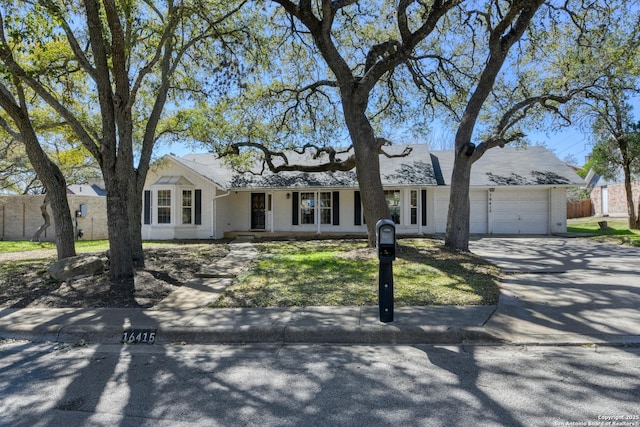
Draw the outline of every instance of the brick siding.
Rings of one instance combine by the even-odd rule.
[[[626,195],[624,184],[621,183],[617,184],[612,184],[607,186],[608,198],[608,214],[614,216],[627,216],[628,214]],[[602,187],[595,187],[591,193],[591,197],[593,204],[594,211],[596,216],[602,215]],[[637,210],[640,193],[640,181],[636,181],[632,183],[632,189],[634,204]]]
[[[30,240],[34,233],[44,222],[40,209],[44,196],[0,196],[0,240]],[[87,205],[87,218],[77,217],[77,225],[84,233],[82,240],[108,239],[106,211],[106,197],[68,195],[71,214],[75,224],[75,211],[80,209],[81,204]],[[52,224],[40,238],[46,241],[53,241],[55,237],[53,218],[50,205],[48,210]]]

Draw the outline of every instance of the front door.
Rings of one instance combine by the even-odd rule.
[[[251,229],[265,229],[265,193],[251,193]]]

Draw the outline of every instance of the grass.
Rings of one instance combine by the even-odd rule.
[[[363,240],[330,241],[308,241],[255,243],[260,253],[253,265],[229,287],[224,292],[212,307],[263,307],[286,306],[350,305],[376,305],[378,301],[378,273],[379,263],[374,249],[367,248]],[[406,239],[399,242],[397,258],[393,264],[394,282],[394,301],[396,306],[429,305],[473,305],[496,304],[498,296],[499,269],[468,253],[452,252],[444,249],[441,242],[427,239]]]
[[[601,241],[610,241],[618,243],[628,244],[634,246],[640,246],[640,230],[630,230],[628,227],[628,220],[625,218],[616,218],[588,217],[568,220],[567,231],[573,233],[578,233],[590,235],[590,238]],[[607,221],[607,229],[601,229],[598,222]]]
[[[356,305],[376,305],[378,301],[378,262],[375,250],[367,247],[364,240],[317,240],[312,241],[256,242],[259,256],[232,285],[227,287],[212,307],[254,307]],[[445,305],[487,305],[496,303],[499,295],[498,285],[500,273],[496,267],[469,253],[445,250],[441,241],[426,239],[400,239],[397,248],[397,259],[393,262],[394,284],[394,303],[398,306]],[[568,232],[588,234],[590,238],[640,246],[640,232],[628,229],[626,219],[605,218],[609,228],[602,230],[598,224],[603,218],[584,218],[568,221]],[[0,252],[18,252],[56,248],[51,242],[37,243],[25,241],[0,241]],[[76,242],[76,252],[98,252],[108,249],[108,241],[83,241]],[[35,260],[0,263],[0,278],[13,270],[28,268]],[[168,250],[184,248],[184,242],[174,241],[144,242],[145,248],[156,247]],[[210,257],[209,245],[205,243],[191,248],[197,258]]]
[[[33,251],[47,249],[55,250],[56,246],[53,242],[10,241],[0,241],[0,253]],[[76,253],[98,252],[102,252],[109,249],[109,244],[108,240],[79,240],[75,242]],[[170,248],[184,246],[184,242],[178,241],[143,241],[143,248],[157,248],[161,247]],[[191,246],[200,242],[192,240],[188,242]]]
[[[42,242],[20,241],[0,241],[0,253],[33,251],[37,250],[50,249],[54,250],[56,246],[53,242]],[[75,243],[77,252],[95,252],[108,249],[108,240],[80,240]]]

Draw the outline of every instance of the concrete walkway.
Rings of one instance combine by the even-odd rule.
[[[195,278],[185,283],[153,307],[152,311],[184,310],[204,307],[216,300],[221,292],[228,286],[232,284],[233,280],[257,255],[257,251],[251,242],[251,238],[239,238],[230,243],[230,251],[228,255],[198,272]]]
[[[499,265],[507,273],[501,285],[501,297],[497,306],[396,307],[394,322],[384,324],[379,321],[378,307],[309,307],[242,309],[211,309],[205,308],[257,254],[250,241],[234,241],[228,256],[200,272],[199,277],[189,282],[152,309],[0,309],[0,337],[38,341],[121,343],[125,329],[155,330],[155,343],[282,343],[389,344],[449,344],[472,343],[545,344],[572,344],[640,345],[640,249],[594,243],[584,240],[560,238],[492,238],[475,239],[470,245],[472,251]]]

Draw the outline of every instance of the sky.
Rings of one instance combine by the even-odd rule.
[[[587,134],[586,135],[579,125],[574,125],[558,130],[549,130],[545,132],[540,131],[527,133],[527,139],[530,143],[538,145],[543,144],[556,155],[560,160],[567,161],[569,157],[573,157],[575,161],[574,166],[583,166],[586,162],[586,157],[590,155],[592,148],[592,142]],[[174,154],[180,157],[195,152],[206,152],[206,148],[194,149],[186,144],[175,143],[169,145],[165,144],[158,146],[155,153],[158,158],[166,154]],[[636,120],[640,120],[640,96],[631,99],[633,110]],[[403,144],[407,143],[401,136],[397,140],[391,140],[397,144]],[[436,134],[443,131],[435,131]]]
[[[575,158],[576,164],[573,166],[583,166],[586,162],[586,157],[590,155],[592,148],[592,144],[589,138],[581,131],[575,128],[568,128],[564,130],[556,132],[541,132],[529,134],[529,140],[533,143],[540,143],[545,142],[545,146],[555,154],[560,159],[564,161],[570,156]]]

